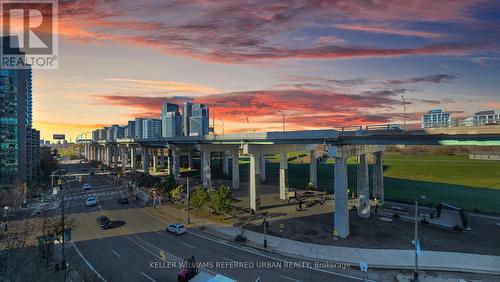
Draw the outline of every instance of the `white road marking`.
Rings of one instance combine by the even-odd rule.
[[[289,261],[283,259],[277,258],[261,253],[256,252],[252,250],[244,249],[238,246],[235,246],[226,242],[219,242],[215,239],[208,237],[204,235],[198,234],[188,230],[188,233],[210,241],[216,242],[230,247],[251,253],[255,254],[256,255],[274,260],[288,263]],[[375,280],[371,280],[358,277],[340,273],[326,270],[309,266],[306,266],[305,268],[329,274],[336,275],[340,276],[357,280],[364,281],[376,282]]]
[[[107,282],[100,274],[90,263],[82,254],[74,243],[75,242],[71,242],[72,245],[82,259],[87,265],[97,276],[101,281]]]
[[[118,257],[121,258],[121,256],[114,250],[111,251]]]
[[[303,282],[300,280],[294,279],[287,276],[281,275],[280,274],[281,277],[289,280],[299,282]]]
[[[181,243],[191,248],[195,249],[197,247],[192,246],[192,245],[182,242]]]
[[[143,276],[154,282],[156,282],[156,280],[155,280],[149,276],[142,272],[140,272]]]
[[[221,257],[224,259],[231,262],[236,263],[238,262],[236,261],[235,260],[224,257]]]

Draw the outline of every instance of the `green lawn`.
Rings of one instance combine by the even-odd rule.
[[[437,156],[428,154],[416,155],[402,155],[394,153],[386,153],[384,157],[384,179],[386,200],[394,200],[412,203],[417,195],[427,195],[424,204],[435,205],[440,202],[444,202],[461,207],[469,211],[500,214],[500,162],[468,160],[468,155]],[[289,162],[289,187],[302,188],[306,187],[309,181],[309,164],[298,161]],[[333,163],[330,159],[327,163],[318,163],[318,189],[333,192]],[[279,185],[279,159],[275,156],[269,156],[266,168],[267,180],[270,184]],[[356,191],[356,158],[351,158],[348,162],[349,190]],[[240,176],[243,182],[248,179],[248,159],[240,159]],[[370,165],[370,190],[372,185],[372,177]]]

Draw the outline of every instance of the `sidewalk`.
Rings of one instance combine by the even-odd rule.
[[[313,259],[338,262],[339,263],[349,263],[353,265],[359,265],[360,261],[365,261],[371,268],[406,269],[414,269],[415,254],[413,250],[373,249],[363,249],[306,243],[267,235],[268,250],[285,255]],[[500,256],[481,255],[461,253],[432,251],[422,251],[419,260],[419,269],[426,270],[438,270],[493,274],[500,274]],[[209,229],[227,237],[233,238],[241,232],[239,227],[222,227],[212,224],[205,226]],[[263,244],[264,240],[264,235],[253,231],[244,230],[244,234],[248,241],[258,244]]]

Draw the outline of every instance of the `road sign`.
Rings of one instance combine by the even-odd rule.
[[[417,256],[420,256],[421,255],[421,251],[420,242],[421,241],[417,240],[416,248],[416,252]]]
[[[62,185],[63,182],[62,179],[58,179],[58,183],[57,181],[58,185]]]
[[[368,268],[368,264],[364,261],[360,261],[360,268],[361,272],[367,272]]]
[[[53,139],[56,140],[64,140],[65,138],[65,134],[53,134]]]

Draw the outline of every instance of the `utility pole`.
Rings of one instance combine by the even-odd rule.
[[[187,223],[190,224],[190,209],[189,205],[190,193],[189,181],[189,177],[187,177],[187,185],[186,183],[187,191],[186,201],[187,209]]]
[[[64,281],[66,281],[66,265],[65,246],[65,223],[64,204],[64,191],[62,179],[60,179],[59,182],[61,189],[61,220],[62,240],[62,263],[61,267],[64,272]]]
[[[414,281],[418,281],[418,255],[417,251],[418,239],[418,201],[416,198],[415,203],[415,232],[414,236],[415,254],[415,260],[414,275],[413,277]]]
[[[279,111],[282,115],[282,131],[285,132],[285,115],[283,111],[279,110]]]
[[[221,119],[218,120],[222,122],[222,135],[224,135],[224,121]]]
[[[264,238],[264,247],[267,248],[267,225],[266,218],[265,216],[263,222]]]
[[[418,257],[420,254],[420,245],[418,237],[418,198],[416,198],[415,201],[415,233],[414,237],[415,255],[415,263],[413,281],[418,281],[418,275],[419,277],[418,270]],[[420,195],[420,198],[424,199],[427,197],[424,195]]]
[[[402,97],[403,103],[403,112],[404,126],[404,130],[406,127],[406,104],[404,95],[400,96]]]

